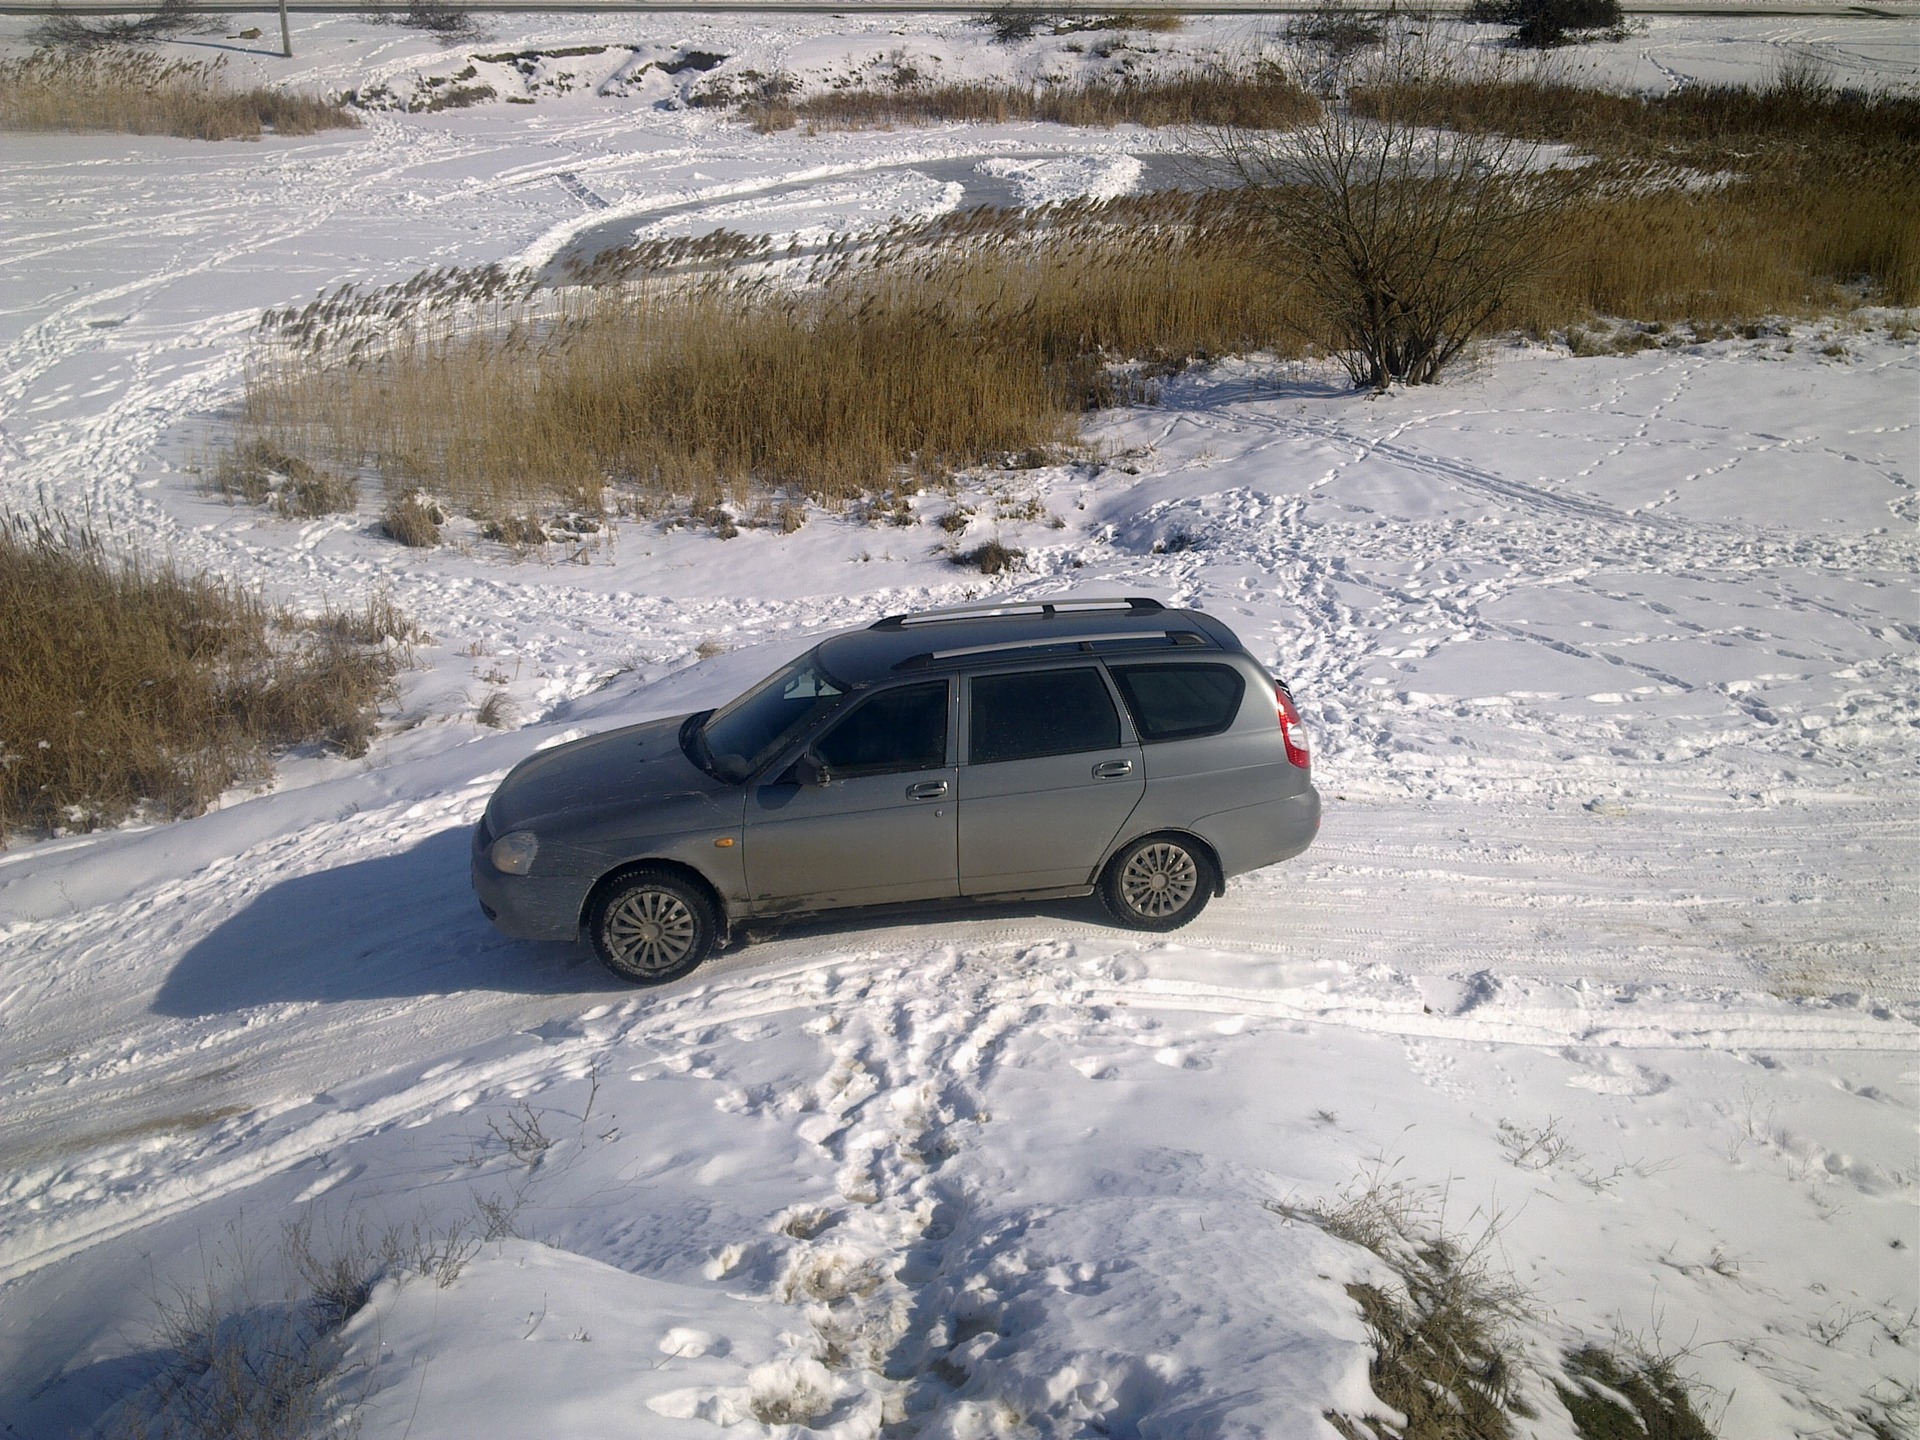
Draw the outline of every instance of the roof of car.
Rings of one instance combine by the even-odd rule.
[[[1105,653],[1178,647],[1240,650],[1238,642],[1222,624],[1196,611],[1169,608],[1152,599],[1066,596],[1052,599],[979,605],[888,616],[867,628],[830,637],[817,650],[827,670],[845,683],[860,686],[913,671],[943,671],[986,661],[1054,658],[1063,653]]]

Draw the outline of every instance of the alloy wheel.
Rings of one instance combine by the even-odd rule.
[[[1145,917],[1160,919],[1177,913],[1192,901],[1200,882],[1199,870],[1192,856],[1181,846],[1161,840],[1142,847],[1128,859],[1120,875],[1120,893],[1127,907]]]

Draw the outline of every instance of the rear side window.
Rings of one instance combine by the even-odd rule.
[[[977,764],[1110,748],[1119,743],[1119,718],[1107,688],[1098,671],[1089,667],[1064,670],[974,677],[971,682],[969,760]]]
[[[1143,741],[1182,739],[1221,733],[1232,725],[1244,696],[1245,680],[1236,667],[1220,664],[1112,665],[1110,669],[1133,717],[1136,729]]]
[[[860,704],[813,746],[815,754],[835,773],[850,775],[933,769],[945,766],[948,707],[948,684],[945,680],[885,690]]]

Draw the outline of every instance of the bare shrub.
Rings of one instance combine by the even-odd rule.
[[[1456,74],[1460,56],[1397,21],[1382,51],[1361,60],[1311,122],[1288,134],[1285,143],[1228,128],[1212,131],[1209,149],[1264,202],[1271,224],[1276,283],[1295,285],[1309,311],[1312,332],[1333,337],[1337,355],[1357,386],[1432,383],[1475,337],[1489,329],[1536,275],[1554,266],[1569,243],[1563,216],[1588,182],[1577,167],[1545,168],[1537,145],[1493,130],[1436,129],[1418,106],[1397,103],[1409,87]],[[1365,106],[1344,103],[1355,90],[1369,97]]]
[[[445,0],[410,0],[403,11],[383,9],[371,13],[370,17],[377,23],[388,23],[430,32],[445,44],[470,39],[483,38],[481,29],[470,12]]]
[[[109,48],[158,45],[180,34],[202,32],[215,28],[219,22],[195,10],[192,0],[161,0],[159,6],[147,13],[130,17],[119,15],[81,15],[54,4],[47,15],[27,30],[28,41],[36,47],[78,52]]]
[[[303,1440],[320,1429],[353,1424],[350,1408],[339,1403],[334,1382],[342,1351],[336,1337],[341,1325],[364,1305],[385,1262],[363,1230],[352,1245],[323,1252],[315,1248],[310,1220],[287,1227],[278,1282],[264,1278],[265,1261],[232,1237],[233,1254],[208,1258],[202,1280],[176,1285],[159,1300],[155,1339],[161,1365],[152,1382],[111,1414],[102,1432],[112,1440]],[[314,1288],[303,1296],[302,1281]]]
[[[198,812],[232,785],[266,775],[274,751],[292,744],[320,741],[348,754],[364,753],[399,658],[391,647],[370,648],[319,623],[296,621],[226,583],[182,574],[170,565],[111,560],[91,532],[10,516],[0,530],[0,828],[89,829],[142,811],[165,817]]]
[[[381,527],[388,536],[403,545],[412,548],[430,548],[441,543],[441,528],[447,517],[436,503],[416,491],[393,497],[383,511]]]
[[[1522,48],[1539,49],[1554,48],[1601,31],[1622,39],[1625,21],[1619,0],[1471,0],[1464,17],[1475,22],[1512,26],[1507,43]]]
[[[356,1396],[341,1366],[340,1330],[368,1304],[380,1281],[417,1274],[444,1288],[454,1283],[484,1242],[512,1236],[521,1200],[475,1197],[475,1214],[439,1224],[425,1220],[374,1227],[356,1216],[321,1235],[311,1208],[282,1228],[278,1253],[254,1248],[234,1229],[219,1252],[205,1256],[203,1277],[174,1285],[158,1298],[155,1337],[159,1369],[150,1383],[111,1412],[101,1432],[107,1440],[305,1440],[319,1433],[359,1434]]]
[[[1063,9],[1045,9],[1035,5],[1005,3],[988,7],[975,21],[992,32],[996,40],[1006,43],[1029,39],[1042,30],[1050,32],[1057,26],[1072,19],[1072,11]]]
[[[0,60],[0,130],[110,132],[167,135],[203,140],[258,139],[266,127],[281,135],[309,134],[328,128],[355,128],[360,121],[337,102],[260,87],[245,91],[229,90],[224,79],[224,59],[206,62],[168,61],[149,53],[43,50],[21,58]]]
[[[488,1122],[490,1132],[514,1160],[530,1169],[536,1168],[554,1142],[544,1131],[541,1114],[524,1100],[520,1100],[502,1115],[490,1118]]]
[[[1322,0],[1314,8],[1292,15],[1285,24],[1282,35],[1297,49],[1322,52],[1328,61],[1342,62],[1361,52],[1379,46],[1387,37],[1388,16],[1382,12],[1335,0]]]

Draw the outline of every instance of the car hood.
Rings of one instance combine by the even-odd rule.
[[[679,744],[679,732],[689,717],[683,715],[617,729],[538,752],[514,768],[496,791],[488,809],[488,826],[495,835],[519,828],[536,828],[551,817],[567,827],[614,807],[624,810],[680,798],[715,800],[738,789],[707,774],[689,760]]]

